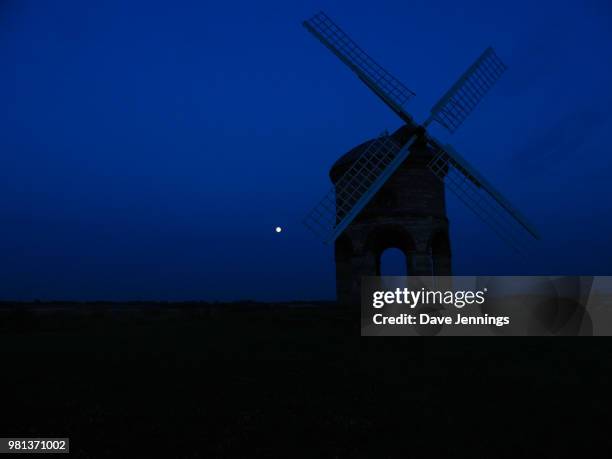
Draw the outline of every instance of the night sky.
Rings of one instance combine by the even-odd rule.
[[[612,124],[612,4],[607,0],[562,2],[526,1],[416,1],[276,2],[36,1],[0,1],[0,212],[0,299],[221,300],[332,299],[334,294],[333,250],[319,242],[300,221],[330,186],[328,169],[338,156],[364,140],[400,126],[400,120],[300,24],[321,8],[379,62],[417,94],[406,108],[421,122],[431,106],[486,47],[492,45],[510,69],[454,136],[434,127],[434,133],[449,142],[534,223],[543,237],[527,258],[516,254],[462,204],[449,195],[454,274],[472,275],[511,274],[611,274],[612,242],[612,148],[609,140]]]

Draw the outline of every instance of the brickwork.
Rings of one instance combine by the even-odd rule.
[[[380,275],[380,256],[387,248],[398,248],[406,255],[407,271],[410,275],[451,275],[451,255],[449,239],[449,225],[446,212],[444,185],[427,167],[432,155],[426,145],[417,141],[413,146],[407,159],[335,242],[336,279],[337,299],[340,304],[359,304],[362,276]],[[335,163],[330,172],[330,177],[334,183],[367,146],[368,141],[347,153]],[[409,128],[402,127],[391,136],[404,140]]]

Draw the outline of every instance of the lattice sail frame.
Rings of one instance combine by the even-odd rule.
[[[426,121],[425,126],[433,119],[453,133],[456,131],[507,69],[506,66],[496,54],[493,48],[489,47],[482,54],[432,108],[430,118]]]
[[[521,227],[537,239],[539,235],[512,206],[450,146],[443,146],[427,134],[428,141],[435,146],[437,153],[429,168],[473,211],[490,226],[496,233],[519,251],[522,245],[521,240],[525,233],[517,230]],[[363,165],[354,164],[353,174],[349,175],[353,167],[348,171],[307,216],[304,223],[328,243],[334,241],[359,213],[408,155],[409,149],[415,139],[414,135],[393,157],[387,167],[382,166],[368,181],[362,181]],[[321,12],[303,23],[305,27],[341,60],[380,98],[409,125],[415,125],[412,118],[402,106],[415,94],[372,59],[326,15]],[[432,121],[436,121],[452,133],[460,126],[501,76],[507,68],[491,48],[487,48],[484,52],[433,107],[429,118],[422,125],[426,128]],[[380,149],[373,157],[383,153],[385,139],[381,137],[375,141],[359,159],[365,161],[364,156],[371,148]]]
[[[303,223],[326,243],[333,242],[338,236],[345,229],[407,157],[409,148],[414,141],[414,136],[401,148],[388,134],[379,137],[372,142],[322,199],[308,214]]]
[[[487,181],[457,152],[449,144],[442,147],[440,143],[431,138],[435,151],[434,157],[429,164],[431,171],[469,208],[496,232],[501,238],[518,251],[522,252],[524,247],[527,243],[525,230],[535,238],[539,239],[538,233],[516,209]]]
[[[412,117],[402,108],[415,94],[375,61],[363,50],[323,12],[320,12],[303,23],[304,27],[318,39],[333,53],[342,61],[379,97],[397,114],[406,121],[411,121]]]

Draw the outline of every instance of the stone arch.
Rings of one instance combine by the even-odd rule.
[[[401,249],[395,248],[387,248],[380,253],[380,266],[379,268],[381,276],[406,276],[410,275],[407,257],[405,253]]]
[[[375,259],[375,275],[379,276],[381,272],[381,255],[386,249],[395,248],[400,250],[406,258],[407,265],[406,270],[408,273],[412,273],[412,258],[415,251],[415,243],[410,233],[401,227],[392,225],[387,225],[375,229],[368,235],[365,246],[366,252]]]

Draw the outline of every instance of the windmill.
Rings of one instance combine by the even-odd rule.
[[[369,233],[375,232],[381,226],[389,225],[390,218],[380,214],[363,221],[362,214],[385,207],[376,202],[401,171],[412,170],[413,181],[423,184],[420,189],[412,185],[407,175],[403,183],[412,188],[411,201],[422,201],[415,212],[414,205],[410,211],[411,215],[421,213],[420,221],[401,216],[401,226],[412,226],[422,233],[425,225],[429,225],[428,236],[431,240],[435,227],[447,234],[448,226],[444,202],[444,188],[448,188],[469,208],[511,246],[520,251],[528,238],[540,238],[531,224],[480,174],[450,145],[442,143],[427,131],[428,126],[435,121],[452,133],[456,131],[505,71],[506,67],[492,48],[488,47],[431,109],[429,116],[420,126],[403,107],[415,94],[370,57],[324,13],[320,12],[302,24],[335,55],[404,122],[404,126],[391,135],[386,133],[352,150],[333,167],[331,172],[333,187],[306,216],[304,223],[326,243],[336,243],[337,286],[339,299],[343,303],[358,295],[361,275],[380,275],[380,243],[377,252],[370,256],[367,252],[373,250]],[[450,276],[450,247],[447,241],[445,251],[440,258],[445,268],[435,270],[427,260],[433,258],[431,245],[418,249],[401,234],[405,228],[397,229],[387,233],[385,245],[403,245],[405,252],[415,253],[409,267],[414,274],[430,273]],[[428,205],[434,214],[423,216]],[[428,203],[426,197],[435,196],[434,204]],[[436,180],[437,186],[430,182],[430,178]],[[403,184],[396,182],[395,189]]]

